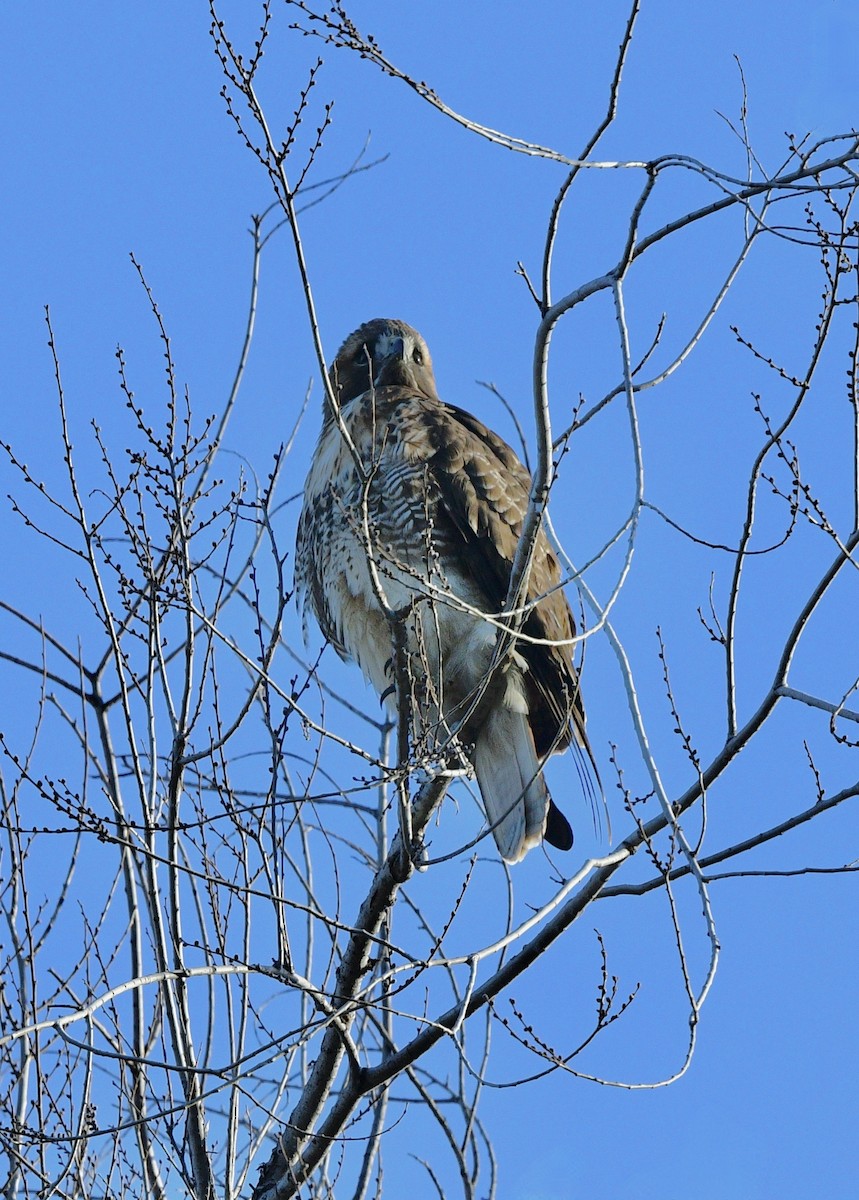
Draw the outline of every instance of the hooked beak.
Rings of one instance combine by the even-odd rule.
[[[408,383],[408,373],[405,368],[405,347],[404,340],[400,335],[391,340],[384,349],[384,355],[377,365],[374,380],[374,386],[380,387],[390,383]]]

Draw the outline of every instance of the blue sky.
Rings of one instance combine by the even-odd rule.
[[[129,432],[116,380],[115,345],[124,345],[139,398],[158,403],[160,353],[129,253],[138,257],[167,320],[180,377],[201,413],[215,412],[227,396],[243,334],[250,268],[249,216],[271,203],[267,181],[226,117],[204,4],[64,4],[5,7],[0,132],[4,149],[0,252],[2,388],[0,440],[14,443],[37,477],[56,480],[62,463],[42,308],[51,306],[81,469],[97,469],[87,423],[95,417],[118,448]],[[625,1196],[846,1197],[855,1193],[857,910],[854,876],[720,881],[712,890],[723,960],[702,1017],[697,1053],[686,1077],[667,1089],[626,1091],[555,1076],[530,1087],[486,1092],[481,1113],[495,1136],[502,1198]],[[375,315],[400,316],[422,330],[432,348],[440,394],[516,436],[478,380],[492,380],[531,429],[529,392],[536,310],[514,268],[520,259],[535,274],[561,167],[496,149],[449,123],[405,87],[341,52],[326,51],[316,102],[336,101],[316,179],[342,172],[371,135],[367,158],[388,156],[303,217],[303,235],[328,359],[351,329]],[[752,144],[767,169],[785,157],[784,132],[841,133],[859,121],[859,12],[841,0],[705,4],[644,0],[624,79],[618,120],[599,149],[601,159],[639,160],[674,151],[742,176],[745,152],[718,113],[736,120],[742,98],[736,55],[746,78]],[[615,1],[602,5],[364,1],[348,7],[392,59],[473,119],[575,155],[601,116],[627,9]],[[759,389],[775,413],[789,402],[765,369],[737,347],[730,323],[797,369],[811,337],[819,291],[814,253],[775,244],[751,258],[731,300],[686,365],[641,405],[650,500],[705,538],[734,543],[741,523],[745,478],[761,434],[749,393]],[[597,923],[624,991],[642,983],[632,1012],[590,1050],[581,1069],[632,1083],[662,1078],[682,1062],[686,1022],[663,895],[599,902],[514,994],[556,1041],[593,1004]],[[615,612],[633,661],[654,745],[672,794],[689,782],[664,698],[654,628],[662,626],[678,697],[705,755],[725,737],[721,662],[705,648],[695,608],[706,605],[711,571],[717,602],[724,602],[729,565],[672,537],[654,520],[642,528],[634,575]],[[265,255],[254,351],[226,448],[263,476],[317,370],[287,237],[279,235]],[[806,711],[780,713],[759,752],[752,746],[711,798],[708,848],[716,849],[803,807],[812,795],[801,744],[808,737],[831,790],[853,781],[848,755]],[[633,359],[646,349],[662,312],[668,322],[655,367],[689,336],[737,250],[742,226],[736,215],[678,236],[629,280]],[[574,440],[553,518],[574,561],[586,561],[622,517],[631,501],[630,458],[620,417],[610,415]],[[830,545],[804,527],[778,563],[750,574],[739,682],[740,710],[750,712],[796,609],[806,570],[830,561]],[[559,295],[615,262],[641,178],[609,170],[588,175],[564,214],[554,268]],[[37,610],[60,637],[88,635],[67,563],[36,550],[6,506],[0,515],[5,561],[3,599]],[[842,358],[827,364],[811,413],[799,426],[804,468],[841,529],[848,530],[849,431]],[[565,323],[556,338],[551,379],[557,427],[580,393],[595,399],[617,380],[613,316],[605,299]],[[594,749],[610,780],[609,743],[617,744],[633,787],[644,787],[618,677],[606,644],[593,640],[584,685]],[[839,698],[856,674],[852,585],[843,586],[797,659],[803,687]],[[848,806],[761,852],[751,867],[837,866],[859,856],[857,812]],[[284,125],[318,47],[288,31],[289,15],[277,5],[260,91],[274,126]],[[713,196],[698,178],[678,171],[653,200],[648,229]],[[600,850],[568,762],[553,763],[552,790],[577,823],[581,855]],[[283,492],[298,492],[316,434],[317,381]],[[32,698],[11,675],[0,727],[22,738]],[[695,895],[681,895],[693,967],[700,975],[707,957]],[[415,1187],[407,1122],[387,1160],[390,1180]],[[515,876],[523,904],[542,894],[546,865],[535,856]],[[496,1032],[495,1079],[508,1079],[522,1062]],[[239,39],[252,31],[246,3],[222,6]],[[611,587],[618,561],[610,557],[588,576],[597,591]],[[362,682],[327,657],[327,669],[357,695]],[[763,532],[784,526],[776,502],[761,514]],[[280,514],[283,545],[292,540],[294,505]],[[4,465],[2,494],[18,486]]]

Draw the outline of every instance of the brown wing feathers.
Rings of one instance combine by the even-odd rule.
[[[438,487],[440,502],[438,520],[448,519],[464,543],[467,565],[495,610],[500,613],[506,596],[512,566],[526,510],[531,478],[510,447],[474,417],[460,409],[438,403],[445,412],[438,423],[437,435],[440,445],[429,464]],[[526,602],[537,602],[523,623],[523,633],[543,644],[520,640],[516,648],[529,665],[528,687],[536,693],[529,717],[537,751],[541,757],[565,748],[571,741],[570,720],[575,722],[579,742],[584,738],[584,716],[573,659],[574,623],[565,597],[560,589],[560,568],[542,531],[535,550]]]

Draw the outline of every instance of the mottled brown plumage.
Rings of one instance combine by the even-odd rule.
[[[407,625],[415,740],[423,751],[439,754],[455,732],[473,763],[488,819],[503,858],[515,862],[544,838],[566,849],[572,844],[571,827],[552,803],[542,777],[542,765],[549,755],[572,744],[590,754],[573,652],[574,622],[560,585],[561,571],[546,537],[539,534],[526,597],[530,607],[514,651],[488,691],[484,685],[499,627],[490,619],[501,614],[528,500],[531,478],[511,448],[471,414],[439,400],[427,345],[416,331],[401,321],[378,319],[361,326],[343,344],[330,371],[345,436],[326,401],[321,434],[307,479],[297,541],[297,582],[324,633],[342,657],[355,659],[381,695],[390,692],[391,630],[379,604],[379,585],[390,610],[409,610]],[[368,543],[377,569],[375,583],[368,562]]]

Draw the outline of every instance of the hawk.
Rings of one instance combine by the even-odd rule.
[[[329,375],[339,405],[340,423],[326,397],[321,432],[307,476],[296,546],[296,581],[303,608],[313,612],[325,636],[343,659],[353,659],[394,712],[392,624],[384,608],[404,622],[413,738],[417,750],[438,757],[455,744],[472,764],[489,824],[502,858],[513,864],[543,840],[565,850],[574,842],[570,824],[551,799],[541,771],[548,756],[572,745],[593,764],[573,653],[574,621],[561,587],[560,567],[543,531],[538,536],[529,580],[526,617],[502,668],[488,676],[514,557],[528,503],[531,477],[512,449],[474,416],[439,399],[429,350],[421,334],[400,320],[376,319],[362,325],[343,342]]]

